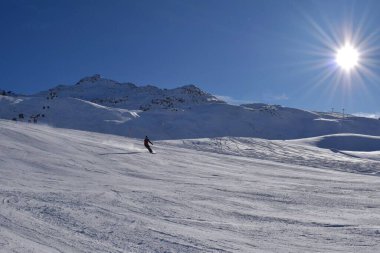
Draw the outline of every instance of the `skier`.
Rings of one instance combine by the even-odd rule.
[[[150,146],[149,147],[149,143],[153,145],[153,144],[149,139],[147,135],[144,140],[144,146],[148,149],[150,153],[154,153],[153,152]]]

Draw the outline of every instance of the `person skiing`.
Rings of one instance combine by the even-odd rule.
[[[148,149],[150,153],[154,153],[153,152],[150,146],[149,147],[149,142],[152,146],[153,144],[149,139],[147,135],[144,140],[144,146]]]

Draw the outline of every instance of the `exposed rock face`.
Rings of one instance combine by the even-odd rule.
[[[79,80],[76,84],[76,85],[87,84],[95,83],[101,79],[101,75],[100,74],[96,74],[94,75],[89,77],[85,77]]]

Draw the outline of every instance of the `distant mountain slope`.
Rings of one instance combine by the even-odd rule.
[[[193,85],[168,90],[150,86],[139,87],[129,83],[121,83],[95,76],[81,79],[76,85],[67,86],[61,85],[47,91],[41,92],[32,96],[0,96],[0,118],[34,122],[51,125],[57,127],[84,130],[140,138],[148,135],[153,139],[173,139],[219,137],[229,136],[236,137],[256,137],[270,139],[294,139],[341,133],[353,133],[380,136],[380,120],[349,116],[344,118],[337,114],[319,113],[272,105],[260,104],[230,105],[203,91]]]

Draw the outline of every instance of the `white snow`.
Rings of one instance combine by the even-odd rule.
[[[158,108],[144,111],[137,108],[125,109],[116,106],[107,106],[81,99],[61,96],[48,100],[44,97],[12,97],[0,96],[0,118],[7,119],[14,119],[26,122],[31,116],[40,115],[45,117],[38,117],[38,124],[45,124],[57,127],[120,135],[130,137],[141,138],[148,135],[155,139],[174,139],[220,137],[230,136],[239,137],[256,137],[270,139],[294,139],[341,133],[354,133],[380,136],[380,120],[357,117],[343,118],[333,116],[328,120],[322,120],[317,113],[290,108],[264,105],[251,105],[237,106],[220,103],[202,104],[196,103],[178,108]],[[23,114],[25,119],[18,119],[19,114]]]
[[[5,96],[0,95],[0,230],[0,252],[247,252],[380,252],[380,120],[336,113],[313,112],[274,105],[258,104],[230,105],[192,85],[167,90],[148,85],[140,87],[130,83],[121,83],[95,76],[82,78],[76,85],[61,85],[31,96],[23,96],[10,93]],[[146,135],[151,136],[156,154],[150,155],[142,144],[142,138]]]
[[[313,112],[297,109],[259,103],[253,104],[245,104],[240,106],[227,104],[193,85],[188,85],[173,89],[160,89],[151,85],[139,87],[130,83],[121,83],[95,75],[81,79],[76,85],[61,85],[46,91],[41,92],[32,96],[0,96],[0,118],[9,120],[13,119],[24,122],[33,117],[40,115],[37,120],[37,124],[45,124],[57,127],[119,135],[128,137],[141,138],[147,135],[157,140],[222,137],[230,136],[237,137],[253,137],[278,140],[295,139],[342,133],[350,133],[380,136],[380,120],[344,115],[334,112]],[[24,115],[23,119],[19,117],[20,113]]]
[[[323,136],[312,139],[288,141],[274,141],[251,138],[236,138],[228,137],[154,142],[153,150],[158,153],[151,156],[142,144],[142,140],[90,132],[55,128],[42,125],[0,120],[0,252],[224,252],[380,252],[380,199],[379,160],[358,156],[349,156],[345,152],[371,153],[379,151],[365,152],[357,147],[349,146],[351,151],[338,150],[336,145],[345,138],[379,144],[379,138],[370,136],[340,135]],[[86,106],[79,100],[71,100],[79,106]],[[106,112],[109,108],[100,108]]]

